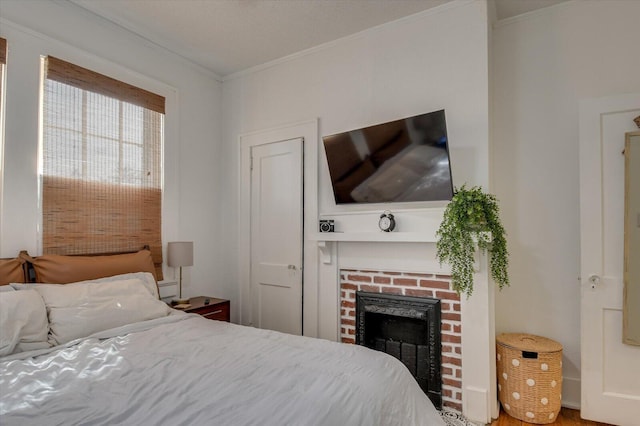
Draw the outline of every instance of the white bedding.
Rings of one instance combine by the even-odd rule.
[[[444,425],[438,413],[405,367],[397,360],[386,354],[361,347],[255,329],[207,319],[194,315],[179,314],[105,331],[60,347],[39,351],[40,355],[34,357],[34,352],[25,352],[0,359],[0,425],[64,424],[183,425],[201,424],[241,426],[246,425]]]

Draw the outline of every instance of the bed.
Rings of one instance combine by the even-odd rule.
[[[242,425],[444,425],[439,414],[402,363],[389,355],[363,347],[257,329],[204,318],[172,309],[159,300],[155,280],[151,272],[126,272],[118,275],[70,283],[12,283],[0,287],[0,425],[64,424],[189,425],[193,424]]]

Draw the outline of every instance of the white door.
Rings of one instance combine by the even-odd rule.
[[[250,288],[252,304],[252,326],[300,335],[302,334],[302,270],[303,202],[303,140],[299,138],[285,141],[251,147],[252,162],[251,179],[251,267]]]
[[[640,114],[640,95],[627,95],[618,97],[595,99],[583,102],[580,112],[580,171],[581,297],[581,414],[583,418],[619,425],[640,425],[640,347],[622,344],[623,263],[624,243],[624,155],[625,133],[635,129],[633,118]]]

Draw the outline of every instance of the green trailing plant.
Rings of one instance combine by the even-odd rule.
[[[498,203],[495,195],[484,193],[480,187],[474,187],[467,189],[464,184],[461,188],[454,190],[454,196],[446,208],[443,220],[436,234],[438,238],[436,255],[440,263],[449,263],[452,271],[452,286],[459,294],[464,293],[469,297],[473,292],[473,277],[476,247],[483,253],[489,252],[489,264],[492,278],[498,285],[500,289],[510,284],[507,272],[508,264],[508,253],[505,232],[500,220]]]

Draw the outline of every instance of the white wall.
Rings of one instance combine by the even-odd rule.
[[[484,2],[460,1],[375,28],[266,65],[225,78],[223,85],[224,157],[232,159],[224,164],[225,174],[238,177],[238,135],[319,117],[319,131],[321,136],[440,109],[446,109],[454,183],[458,186],[466,183],[488,186],[488,75],[486,6]],[[355,206],[335,206],[324,153],[319,147],[319,211],[324,215],[364,210]],[[224,201],[236,206],[236,182],[233,190],[226,194],[235,196]],[[364,209],[377,212],[389,207],[379,204]],[[377,218],[369,224],[370,231],[377,230]],[[237,233],[237,228],[230,225],[228,233]],[[406,225],[399,216],[398,226]],[[408,222],[420,224],[412,217]]]
[[[440,109],[446,109],[454,183],[487,186],[489,181],[489,100],[487,3],[482,1],[459,1],[403,19],[225,78],[223,85],[224,157],[230,159],[223,166],[228,176],[238,176],[238,136],[246,133],[273,128],[286,124],[319,118],[319,132],[321,136]],[[486,274],[478,279],[478,290],[463,308],[469,324],[463,327],[463,341],[470,345],[462,350],[478,356],[463,373],[465,392],[465,412],[478,421],[490,420],[491,399],[495,400],[495,374],[491,371],[493,340],[493,292],[487,285]],[[318,202],[320,212],[324,217],[358,210],[362,215],[342,215],[341,231],[378,232],[376,213],[398,206],[380,205],[367,208],[368,212],[355,206],[335,206],[324,153],[319,146]],[[350,243],[340,243],[350,259],[344,262],[340,259],[341,248],[331,248],[331,266],[320,272],[318,294],[313,295],[318,305],[318,330],[321,337],[336,338],[337,308],[336,265],[355,263]],[[386,249],[357,242],[361,259],[371,259],[377,268],[398,266],[398,259],[418,259],[414,262],[399,262],[410,271],[434,271],[433,244],[429,247],[420,243],[387,243]],[[415,210],[399,210],[396,217],[403,232],[422,232],[419,216],[429,217],[430,211]],[[231,220],[226,232],[232,235],[238,232],[237,222]],[[224,204],[235,206],[239,202],[235,196],[224,200]],[[389,251],[394,252],[391,261],[384,256]],[[430,254],[420,263],[421,254]],[[238,194],[235,189],[226,195]],[[305,305],[309,301],[305,292]]]
[[[493,31],[493,95],[492,186],[501,202],[502,215],[508,235],[511,287],[496,295],[496,332],[525,332],[542,335],[558,341],[564,346],[564,373],[563,405],[577,407],[580,400],[580,290],[578,278],[580,268],[578,128],[578,105],[580,99],[640,91],[640,57],[638,53],[640,1],[574,1],[498,23]]]
[[[193,240],[195,244],[195,266],[185,269],[185,292],[189,295],[208,295],[235,300],[236,288],[226,277],[229,263],[227,244],[221,232],[225,211],[219,207],[219,193],[226,191],[226,183],[217,164],[224,162],[219,154],[221,130],[221,84],[215,76],[152,44],[71,4],[37,0],[25,1],[3,1],[0,10],[0,35],[8,40],[5,142],[2,197],[2,211],[0,217],[0,257],[12,257],[22,248],[39,255],[37,227],[39,220],[37,186],[39,55],[53,55],[167,96],[165,147],[165,188],[163,204],[163,241]],[[165,267],[165,278],[172,278],[174,271]]]

